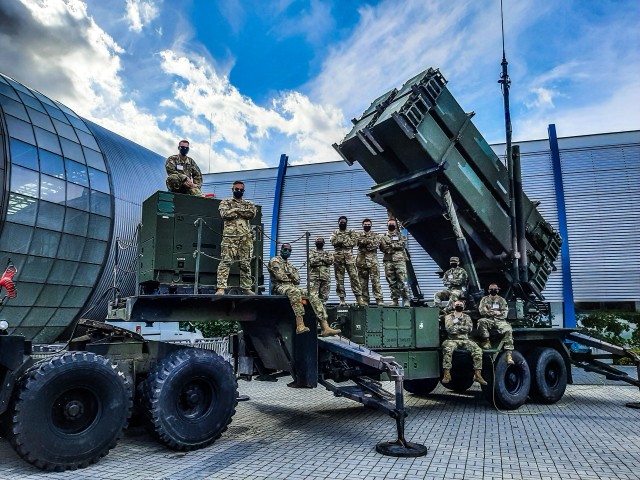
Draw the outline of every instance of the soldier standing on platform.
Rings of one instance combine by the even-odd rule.
[[[464,298],[468,281],[468,275],[465,269],[459,266],[460,262],[458,257],[450,257],[450,267],[444,274],[442,279],[446,289],[435,293],[434,298],[435,306],[439,306],[442,300],[448,300],[450,306],[459,298]]]
[[[346,216],[339,216],[339,228],[330,234],[330,242],[335,247],[334,260],[334,271],[336,282],[336,292],[340,300],[341,305],[345,305],[345,298],[346,294],[344,286],[344,281],[345,269],[348,274],[352,290],[356,298],[356,304],[363,305],[355,261],[352,251],[357,242],[358,237],[358,233],[351,229],[347,229],[347,224],[348,220]]]
[[[398,306],[399,298],[403,299],[405,307],[409,307],[409,298],[405,282],[407,274],[406,260],[407,260],[405,251],[407,239],[397,228],[397,223],[395,219],[389,219],[387,223],[388,231],[381,235],[380,244],[380,250],[384,253],[383,260],[385,275],[390,287],[392,300],[391,306]]]
[[[334,262],[333,254],[324,250],[324,238],[318,237],[315,242],[316,250],[311,250],[309,258],[310,274],[310,293],[317,295],[325,305],[329,296],[331,282],[330,271],[330,267]]]
[[[235,181],[232,186],[233,197],[222,200],[219,206],[220,214],[224,221],[223,238],[221,245],[221,260],[218,266],[217,275],[217,288],[216,295],[224,295],[232,262],[238,260],[240,269],[240,287],[245,295],[253,294],[250,262],[253,254],[253,239],[250,222],[256,215],[257,211],[256,207],[252,202],[242,199],[245,190],[243,181]]]
[[[187,156],[189,149],[189,142],[186,140],[180,140],[178,148],[179,154],[168,157],[165,164],[165,168],[167,173],[166,185],[169,191],[179,193],[202,196],[201,188],[202,184],[202,175],[199,168],[196,163],[192,158]]]
[[[380,243],[380,236],[371,231],[372,223],[370,219],[367,218],[362,221],[363,230],[360,234],[357,241],[358,253],[356,259],[356,263],[363,302],[368,305],[370,301],[369,290],[369,278],[371,282],[373,296],[376,300],[377,305],[383,305],[383,296],[380,281],[380,274],[377,253]]]
[[[304,324],[303,318],[304,314],[303,297],[304,295],[303,290],[299,287],[300,281],[300,276],[297,268],[292,264],[288,262],[292,249],[290,244],[286,243],[281,246],[280,255],[272,258],[268,263],[267,268],[271,277],[273,293],[284,295],[288,297],[296,318],[296,333],[300,334],[310,331]],[[312,308],[321,325],[321,336],[327,336],[340,334],[341,330],[331,329],[328,324],[328,316],[321,300],[316,295],[311,294],[309,299]]]

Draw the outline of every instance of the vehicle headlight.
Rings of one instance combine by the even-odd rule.
[[[0,320],[0,330],[7,330],[9,326],[8,322],[4,320]]]

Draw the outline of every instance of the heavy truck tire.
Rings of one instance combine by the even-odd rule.
[[[444,387],[452,391],[459,393],[465,392],[467,390],[473,385],[474,370],[473,369],[473,361],[470,353],[466,350],[454,350],[452,358],[451,382],[447,383],[442,383]]]
[[[488,385],[482,387],[483,394],[489,403],[500,409],[507,410],[513,410],[517,409],[525,403],[529,394],[531,383],[531,375],[528,364],[522,354],[516,350],[512,352],[513,365],[508,364],[506,360],[506,355],[504,351],[499,355],[493,364],[485,359],[482,375]]]
[[[10,408],[11,445],[23,459],[43,470],[61,471],[82,468],[96,462],[114,447],[127,425],[132,406],[132,391],[126,376],[106,358],[89,352],[70,352],[39,362],[28,370],[20,380]]]
[[[153,432],[160,442],[173,449],[185,451],[206,447],[219,438],[231,422],[237,403],[237,382],[229,363],[212,351],[190,348],[175,352],[159,363],[150,373],[142,386],[143,398],[142,404]]]
[[[538,403],[549,404],[555,403],[561,399],[565,392],[567,384],[567,371],[565,362],[562,356],[557,350],[546,347],[539,347],[530,352],[527,356],[528,363],[531,373],[531,388],[529,394],[532,400]]]
[[[437,386],[440,380],[439,378],[428,378],[424,379],[416,379],[404,380],[403,385],[404,389],[410,393],[420,396],[427,395],[433,391]]]

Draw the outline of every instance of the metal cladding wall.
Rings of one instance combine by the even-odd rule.
[[[640,132],[625,132],[559,139],[565,189],[575,302],[640,300],[640,247],[632,234],[640,228]],[[288,167],[283,189],[278,239],[280,243],[296,239],[307,230],[311,232],[311,249],[316,235],[323,235],[328,242],[328,234],[336,228],[338,215],[349,216],[349,227],[360,230],[362,218],[371,217],[376,231],[383,232],[387,213],[366,196],[374,182],[357,164],[350,168],[343,161]],[[530,199],[540,201],[539,211],[557,229],[558,216],[554,185],[554,177],[548,140],[518,142],[521,147],[523,186]],[[232,181],[238,178],[246,182],[247,189],[246,198],[262,205],[266,217],[265,230],[269,236],[277,168],[205,175],[203,191],[228,194]],[[410,236],[409,251],[423,292],[427,298],[442,287],[435,263]],[[562,302],[562,274],[560,257],[544,292],[547,302]],[[294,244],[292,262],[301,268],[302,283],[306,283],[305,248],[303,239]],[[504,144],[491,146],[499,156],[504,153]],[[338,301],[333,284],[330,302]],[[385,299],[389,299],[387,286],[383,279]],[[265,242],[265,257],[270,252]],[[416,205],[422,200],[416,197]]]
[[[164,166],[165,158],[92,122],[85,120],[104,154],[109,167],[113,187],[114,207],[114,218],[111,245],[103,274],[98,280],[91,297],[87,303],[87,308],[93,305],[113,283],[116,252],[116,248],[120,249],[118,253],[117,285],[123,295],[134,295],[136,283],[137,237],[137,226],[141,220],[142,202],[156,191],[166,189],[165,181],[166,177]],[[85,317],[96,319],[104,319],[107,312],[107,303],[102,301]],[[116,243],[116,238],[120,238],[119,247]]]
[[[594,136],[599,147],[586,147],[582,138],[559,139],[565,193],[574,295],[576,301],[590,302],[597,301],[640,301],[640,243],[637,238],[640,227],[640,131]]]

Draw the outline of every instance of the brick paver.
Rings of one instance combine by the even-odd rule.
[[[241,392],[251,396],[251,401],[239,403],[231,428],[213,445],[203,450],[186,453],[171,451],[156,443],[142,427],[132,427],[114,450],[96,465],[70,473],[43,473],[31,467],[16,455],[5,440],[0,440],[0,479],[228,479],[341,479],[356,480],[429,479],[640,479],[640,411],[624,407],[625,402],[640,402],[640,392],[635,387],[614,385],[571,385],[563,399],[555,405],[528,404],[515,412],[500,412],[483,400],[476,386],[464,394],[452,393],[440,386],[428,397],[422,398],[407,394],[406,403],[411,408],[406,435],[408,440],[424,444],[429,448],[428,455],[418,458],[397,458],[380,456],[374,449],[376,442],[395,439],[395,423],[390,417],[347,400],[334,397],[321,387],[313,390],[287,389],[285,378],[276,383],[240,382]]]

